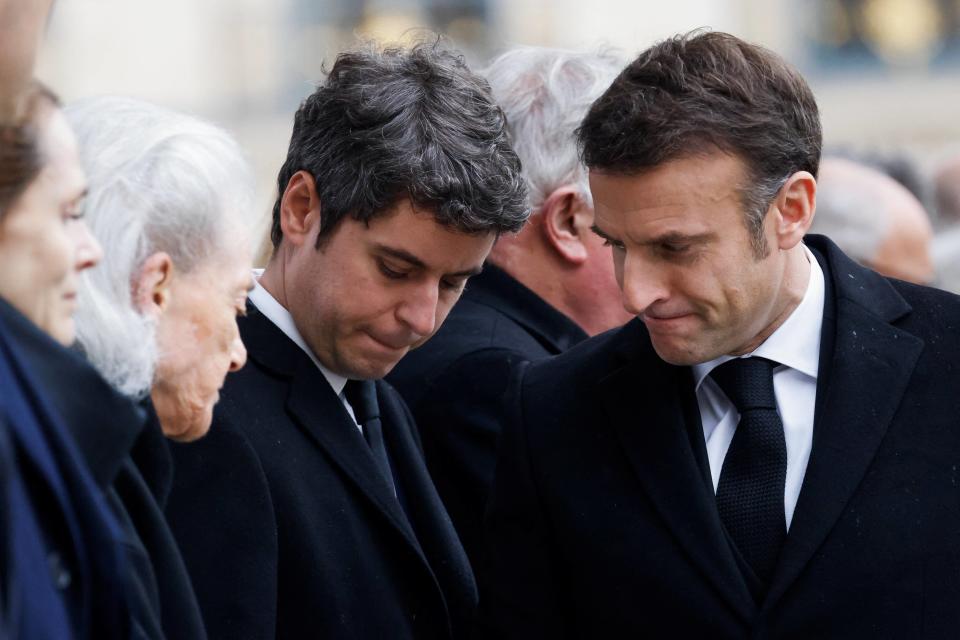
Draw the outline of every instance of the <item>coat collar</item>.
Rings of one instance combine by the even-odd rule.
[[[146,417],[133,401],[117,391],[78,353],[60,345],[5,301],[0,300],[0,311],[10,335],[18,345],[21,355],[42,387],[48,400],[62,420],[98,486],[103,490],[112,483],[142,430]]]
[[[372,503],[375,507],[408,543],[429,567],[417,538],[392,489],[379,471],[369,447],[338,396],[309,356],[253,305],[248,303],[247,316],[237,320],[250,359],[275,374],[289,379],[290,384],[286,407],[297,427],[303,430],[345,474],[364,497]],[[389,430],[388,417],[384,417],[384,430]]]
[[[772,607],[800,574],[840,516],[870,464],[897,409],[923,347],[922,340],[892,325],[911,312],[910,306],[885,278],[852,262],[827,238],[811,236],[806,241],[823,267],[827,287],[821,358],[817,392],[819,408],[815,422],[813,448],[791,528],[777,570],[763,606]],[[614,349],[617,354],[613,372],[599,382],[598,392],[637,477],[672,533],[695,565],[701,568],[733,610],[749,621],[757,609],[727,542],[711,491],[703,479],[684,421],[684,393],[692,384],[688,367],[673,366],[658,358],[641,323],[636,319],[620,330]]]
[[[825,312],[817,398],[818,409],[814,424],[813,446],[791,527],[764,606],[773,607],[808,563],[843,513],[873,459],[900,404],[925,343],[920,338],[897,327],[896,323],[911,312],[910,306],[887,279],[853,262],[826,237],[808,236],[805,240],[821,262],[832,289],[832,304]]]
[[[598,383],[602,405],[608,414],[633,470],[657,511],[689,558],[711,581],[719,596],[745,621],[750,619],[756,607],[725,536],[711,490],[697,461],[684,418],[684,402],[691,402],[692,384],[689,368],[670,365],[658,357],[641,322],[634,319],[621,330],[615,350],[621,365]]]
[[[484,267],[483,272],[469,280],[463,299],[491,307],[509,317],[528,331],[549,351],[554,354],[563,352],[589,336],[574,322],[506,272],[488,262]]]

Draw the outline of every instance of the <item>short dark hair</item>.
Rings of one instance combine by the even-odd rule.
[[[748,184],[740,186],[748,226],[757,255],[766,254],[762,230],[763,219],[770,203],[789,176],[798,171],[807,171],[816,177],[820,162],[822,135],[819,114],[814,95],[802,76],[775,53],[725,33],[696,31],[660,42],[640,54],[617,78],[591,108],[577,132],[582,158],[590,169],[623,174],[639,173],[678,158],[719,150],[739,157],[746,166]]]
[[[461,57],[438,41],[407,47],[378,48],[372,45],[339,55],[323,83],[301,105],[296,115],[287,157],[278,175],[278,198],[274,206],[271,239],[275,248],[281,243],[280,204],[286,186],[295,172],[305,169],[314,177],[322,211],[317,246],[345,215],[365,222],[404,198],[433,212],[438,222],[468,233],[519,231],[529,214],[519,160],[508,142],[503,112],[493,102],[487,82],[469,70]]]
[[[46,158],[41,143],[42,128],[40,120],[41,109],[44,105],[56,108],[60,106],[60,101],[54,93],[41,83],[34,81],[24,89],[21,95],[17,98],[12,119],[0,125],[0,217],[1,219],[42,170],[46,162]]]

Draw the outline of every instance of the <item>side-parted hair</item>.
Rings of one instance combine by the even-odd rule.
[[[614,55],[605,52],[591,53],[539,47],[519,47],[501,54],[480,72],[489,82],[495,99],[506,115],[512,145],[520,158],[528,189],[528,204],[536,212],[553,191],[564,185],[575,185],[588,204],[591,200],[586,171],[579,157],[575,132],[590,106],[607,88],[623,67],[623,61]]]
[[[814,95],[802,76],[775,53],[725,33],[696,31],[660,42],[640,54],[619,76],[591,108],[577,133],[583,159],[588,168],[608,173],[638,174],[673,160],[719,150],[737,157],[745,164],[747,184],[740,187],[748,228],[752,234],[755,253],[762,256],[766,251],[761,225],[771,202],[787,179],[797,171],[806,171],[817,177],[822,145],[821,123]]]
[[[142,315],[135,304],[133,286],[147,257],[158,252],[168,253],[177,273],[188,273],[206,264],[208,259],[251,231],[252,175],[236,141],[225,131],[201,120],[137,100],[117,97],[103,97],[79,101],[64,110],[76,134],[89,185],[84,214],[91,230],[106,252],[100,266],[82,273],[77,315],[78,338],[93,365],[121,392],[136,397],[150,392],[158,356],[154,323]]]
[[[322,211],[317,247],[345,216],[366,222],[406,197],[416,206],[432,211],[438,222],[467,233],[517,231],[528,217],[519,160],[508,142],[503,112],[493,103],[487,83],[468,69],[461,57],[438,42],[418,44],[410,48],[379,48],[373,45],[340,54],[321,85],[301,105],[296,114],[287,156],[278,176],[278,197],[274,207],[271,239],[275,248],[281,243],[280,209],[282,196],[292,176],[301,169],[313,175]]]
[[[40,118],[44,106],[56,108],[60,106],[60,101],[53,92],[39,82],[32,82],[19,97],[11,121],[0,124],[0,220],[44,168],[46,160],[41,141],[42,128]]]

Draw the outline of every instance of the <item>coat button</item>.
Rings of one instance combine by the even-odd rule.
[[[72,582],[72,577],[70,572],[65,566],[61,555],[56,552],[51,552],[48,557],[48,564],[52,580],[57,589],[64,590],[68,588]]]

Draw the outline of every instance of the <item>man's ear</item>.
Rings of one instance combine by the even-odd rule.
[[[808,231],[815,215],[816,193],[817,187],[815,178],[809,172],[799,171],[790,176],[781,189],[776,200],[776,204],[779,215],[776,219],[776,232],[779,248],[784,249],[790,249],[797,245]]]
[[[281,199],[280,214],[280,224],[284,239],[296,246],[304,245],[314,231],[314,226],[318,225],[320,213],[320,204],[314,178],[308,171],[300,170],[293,175],[288,182]]]
[[[567,185],[554,190],[546,199],[539,212],[541,226],[547,242],[564,261],[578,266],[588,259],[589,255],[585,241],[585,235],[592,232],[590,228],[594,216],[577,188]]]
[[[134,303],[141,314],[157,319],[169,305],[171,294],[171,282],[174,276],[174,267],[170,256],[164,252],[158,252],[149,256],[144,262],[139,275],[134,283],[133,291]]]

